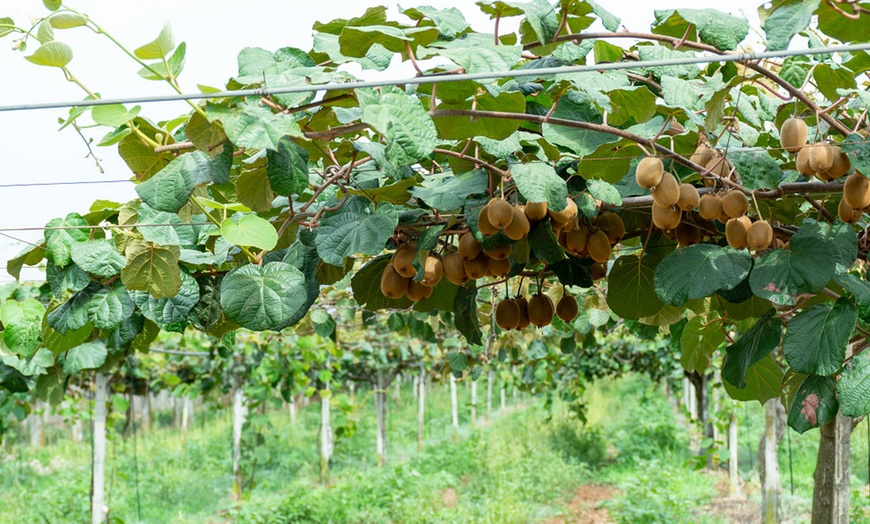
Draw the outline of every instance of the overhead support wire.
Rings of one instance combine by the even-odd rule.
[[[536,77],[576,73],[689,65],[724,62],[750,62],[767,59],[835,53],[870,51],[870,44],[855,44],[807,49],[723,54],[656,60],[608,63],[589,65],[552,67],[535,69],[517,69],[490,72],[455,74],[447,73],[413,77],[402,79],[323,84],[319,85],[293,86],[220,91],[209,93],[189,93],[109,99],[92,99],[71,101],[22,104],[0,106],[0,112],[99,106],[122,104],[137,104],[216,99],[255,96],[259,97],[284,94],[322,92],[401,85],[422,85],[440,83],[499,79],[503,78]]]

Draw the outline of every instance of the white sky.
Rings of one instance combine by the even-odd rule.
[[[396,5],[389,2],[330,0],[302,2],[295,0],[247,0],[243,2],[152,0],[145,2],[110,1],[69,3],[72,7],[83,11],[132,50],[156,37],[165,22],[170,21],[176,42],[187,42],[187,61],[180,80],[184,92],[195,92],[197,83],[221,87],[237,72],[236,55],[243,47],[260,47],[271,50],[289,46],[310,50],[313,22],[361,15],[367,7],[386,3],[397,17]],[[4,160],[0,170],[0,184],[127,179],[132,175],[118,155],[116,146],[95,149],[106,172],[101,174],[87,154],[86,146],[71,127],[58,133],[57,119],[67,114],[66,110],[44,110],[0,113],[0,154]],[[96,198],[124,202],[136,197],[132,182],[94,185],[0,188],[0,228],[42,227],[48,220],[74,211],[84,214]],[[68,67],[86,85],[106,98],[155,95],[173,92],[163,83],[145,81],[136,75],[138,66],[102,37],[82,28],[55,32],[56,39],[72,46],[75,57]],[[76,86],[65,81],[58,69],[35,66],[25,60],[20,52],[11,50],[11,35],[0,40],[0,105],[81,99],[84,95]],[[712,7],[747,17],[754,28],[758,27],[756,8],[759,2],[748,0],[734,0],[726,4],[688,0],[652,1],[598,0],[622,21],[627,30],[648,31],[655,9]],[[492,32],[492,22],[469,0],[405,0],[403,7],[422,5],[460,8],[475,30]],[[21,27],[32,17],[46,14],[41,0],[8,0],[0,4],[0,16],[10,16]],[[145,104],[141,114],[155,121],[185,113],[188,108],[184,103]],[[15,256],[25,245],[0,236],[0,267],[5,267],[5,260]],[[14,231],[7,234],[38,244],[42,238],[42,231]],[[383,73],[385,79],[411,76],[406,67]],[[39,269],[24,267],[22,280],[43,278]],[[4,269],[0,274],[0,282],[11,281]],[[503,23],[501,33],[517,26]],[[94,134],[95,140],[105,133],[101,128]],[[33,40],[27,54],[35,50],[37,42]]]

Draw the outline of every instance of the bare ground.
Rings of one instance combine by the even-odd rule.
[[[609,499],[618,491],[611,486],[590,484],[584,484],[577,488],[563,515],[545,520],[543,524],[608,524],[613,522],[610,518],[608,511],[600,506],[601,502]]]

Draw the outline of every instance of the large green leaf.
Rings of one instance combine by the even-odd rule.
[[[388,160],[397,165],[412,164],[431,155],[438,142],[438,137],[435,125],[417,97],[412,96],[397,88],[384,88],[380,94],[372,90],[357,90],[361,112],[361,119],[386,137],[387,143],[386,155]]]
[[[866,350],[849,360],[844,367],[837,385],[837,394],[842,414],[849,417],[859,417],[870,413],[870,354]]]
[[[303,275],[305,279],[305,294],[304,301],[296,311],[286,320],[285,325],[290,326],[294,325],[306,315],[309,309],[316,301],[319,295],[321,281],[318,280],[318,267],[321,263],[315,245],[315,237],[313,233],[302,230],[297,239],[287,250],[282,261],[298,269]],[[353,265],[351,258],[349,266]]]
[[[62,268],[71,262],[71,247],[73,243],[86,241],[90,238],[87,221],[77,213],[70,213],[64,218],[55,218],[48,222],[44,231],[46,258]]]
[[[684,305],[688,300],[706,297],[721,289],[726,290],[734,289],[748,274],[752,263],[750,255],[744,250],[737,251],[729,247],[724,248],[710,244],[698,244],[671,251],[657,266],[654,280],[656,293],[664,303],[679,306]]]
[[[221,286],[221,304],[228,317],[243,327],[256,331],[281,329],[296,312],[306,306],[306,284],[304,274],[295,267],[283,262],[271,262],[262,266],[248,264],[233,270],[224,277]]]
[[[870,140],[866,140],[859,134],[855,133],[847,136],[841,147],[841,151],[849,156],[851,164],[854,168],[862,173],[870,173]]]
[[[571,151],[580,156],[586,156],[594,152],[602,145],[614,143],[619,141],[619,137],[612,134],[593,130],[571,127],[552,122],[542,124],[543,136],[548,142]],[[583,123],[602,124],[604,119],[601,114],[588,99],[589,94],[570,90],[560,99],[556,109],[551,116],[555,118]]]
[[[1,387],[12,393],[24,393],[29,390],[26,377],[17,370],[0,362],[0,387]],[[0,23],[3,23],[1,18]]]
[[[423,6],[405,9],[400,9],[401,13],[410,18],[419,22],[424,19],[430,19],[439,31],[442,37],[452,39],[471,28],[459,9],[452,7],[444,9],[437,9],[433,7]]]
[[[287,137],[279,141],[277,150],[268,150],[267,155],[268,160],[267,173],[273,191],[282,196],[299,195],[307,189],[309,181],[308,161],[309,157],[307,150],[298,145]]]
[[[74,331],[80,329],[88,323],[88,317],[87,306],[93,293],[102,287],[97,283],[91,283],[87,287],[71,296],[67,301],[48,313],[47,318],[48,325],[62,335],[66,335],[70,331]]]
[[[299,49],[288,47],[277,50],[273,53],[265,49],[249,47],[241,50],[237,58],[239,77],[251,77],[253,82],[261,81],[265,75],[277,75],[296,68],[310,68],[316,65],[314,60],[306,53]],[[247,79],[239,80],[246,83]]]
[[[784,175],[778,163],[764,149],[758,148],[751,149],[736,149],[728,152],[728,158],[732,160],[745,188],[751,190],[766,189],[772,189],[777,187],[783,179]]]
[[[434,118],[434,123],[441,139],[460,140],[476,137],[485,137],[490,139],[499,140],[507,138],[520,128],[522,121],[518,119],[479,117],[470,120],[467,116],[446,116],[442,115]],[[490,111],[523,114],[526,110],[526,101],[521,92],[501,92],[496,95],[486,92],[482,92],[473,97],[453,102],[444,102],[438,106],[438,110],[469,110]],[[440,94],[443,89],[437,91]]]
[[[373,259],[359,270],[351,279],[351,287],[354,299],[360,306],[370,311],[375,311],[381,309],[404,309],[409,307],[413,304],[405,295],[399,299],[391,299],[384,296],[380,289],[381,275],[392,258],[389,254]]]
[[[140,69],[136,74],[145,79],[155,81],[164,81],[170,79],[176,79],[181,73],[184,67],[186,56],[186,43],[181,42],[166,62],[161,61],[154,62]]]
[[[50,41],[41,46],[31,55],[25,57],[25,59],[37,65],[52,67],[64,68],[73,58],[73,53],[71,48],[67,45],[63,43],[55,41]]]
[[[521,60],[522,46],[496,45],[493,41],[491,35],[478,33],[468,33],[457,39],[448,41],[441,38],[428,47],[419,49],[416,57],[423,59],[437,56],[451,60],[459,67],[464,69],[468,73],[477,73],[503,71],[511,69]],[[464,85],[449,86],[445,84],[439,84],[438,91],[439,98],[443,101],[458,102],[455,94],[466,90]],[[468,96],[464,94],[458,98],[464,99]],[[446,95],[442,98],[442,92]],[[452,91],[456,87],[456,92]]]
[[[456,210],[462,207],[469,196],[482,194],[488,189],[489,177],[485,170],[480,169],[457,175],[449,173],[442,176],[434,175],[426,177],[422,185],[411,188],[410,193],[416,198],[422,200],[430,207],[444,212]]]
[[[816,12],[818,16],[818,27],[822,32],[831,37],[844,43],[855,42],[865,42],[870,31],[870,18],[866,14],[862,14],[855,20],[850,19],[841,15],[841,9],[836,9],[826,2],[822,2],[819,6]],[[861,5],[866,9],[866,5],[862,3]]]
[[[182,285],[180,268],[178,264],[180,249],[176,246],[168,246],[164,247],[145,242],[131,242],[126,249],[127,265],[121,270],[121,278],[127,289],[149,291],[154,298],[161,298],[174,296]]]
[[[696,316],[687,322],[680,337],[680,346],[681,350],[680,361],[685,371],[703,373],[710,367],[713,353],[725,339],[725,334],[719,322],[715,320],[708,322],[706,317]]]
[[[802,434],[811,429],[821,426],[834,419],[839,409],[839,405],[836,395],[836,381],[831,377],[824,377],[810,374],[798,388],[792,400],[788,415],[788,426]]]
[[[107,278],[118,274],[126,264],[126,260],[117,250],[111,240],[101,239],[75,243],[71,247],[71,258],[76,265],[72,269],[76,267],[99,277]]]
[[[23,357],[30,357],[41,344],[42,320],[45,313],[45,308],[40,302],[34,299],[27,299],[20,302],[16,300],[6,300],[0,309],[0,319],[4,327],[3,335],[6,346],[15,353]]]
[[[830,375],[836,372],[845,360],[847,343],[854,329],[858,314],[857,307],[850,299],[841,298],[834,303],[830,302],[809,307],[790,320],[783,341],[783,352],[790,367],[797,372],[807,374]]]
[[[126,289],[119,281],[108,287],[104,287],[91,294],[89,300],[85,306],[90,322],[96,327],[102,329],[110,329],[132,315],[135,307]]]
[[[745,387],[738,389],[727,381],[723,382],[724,387],[730,398],[740,401],[747,401],[756,400],[763,405],[768,399],[779,397],[783,373],[772,357],[768,355],[746,369],[745,376]]]
[[[769,354],[779,345],[782,334],[782,322],[776,315],[776,311],[771,309],[763,316],[744,334],[737,341],[726,348],[726,354],[722,366],[722,375],[723,379],[738,389],[743,389],[746,384],[746,373],[748,368]]]
[[[528,237],[528,244],[531,251],[538,259],[548,264],[554,264],[566,259],[565,249],[559,243],[552,229],[546,221],[542,221],[532,224]]]
[[[269,251],[277,245],[278,238],[276,229],[272,224],[263,218],[255,215],[246,215],[237,221],[232,218],[225,219],[221,224],[221,236],[229,242],[238,246],[249,246]]]
[[[84,370],[99,368],[105,361],[108,353],[105,343],[101,341],[94,341],[85,343],[69,350],[59,358],[59,362],[63,367],[64,372],[72,375]]]
[[[139,58],[145,60],[149,60],[153,59],[157,60],[165,58],[175,47],[173,36],[170,24],[167,22],[162,29],[159,35],[152,41],[134,50],[134,54]]]
[[[185,321],[193,307],[197,304],[200,298],[199,285],[195,279],[186,272],[181,272],[181,279],[182,283],[177,293],[171,297],[156,298],[143,291],[134,291],[130,293],[132,300],[146,318],[162,326],[181,323]]]
[[[47,318],[43,320],[42,326],[43,346],[56,355],[60,354],[87,341],[93,331],[94,327],[91,323],[86,323],[81,327],[77,329],[67,331],[64,335],[50,326]]]
[[[36,386],[35,393],[38,398],[47,402],[53,406],[59,405],[63,400],[65,395],[67,375],[62,370],[59,364],[49,368],[47,373],[39,376]]]
[[[813,76],[818,89],[828,100],[837,101],[840,97],[837,90],[847,90],[856,88],[856,84],[855,73],[849,69],[838,65],[818,64],[813,70]]]
[[[235,185],[238,201],[252,210],[261,213],[267,212],[272,209],[272,203],[276,196],[271,186],[267,169],[263,168],[256,169],[242,172],[240,176],[235,180]]]
[[[780,6],[764,20],[763,27],[767,41],[768,50],[774,51],[787,49],[792,37],[803,31],[808,27],[814,13],[819,6],[820,0],[810,0],[790,3]]]
[[[456,294],[453,307],[454,325],[459,332],[465,337],[468,343],[478,345],[482,344],[482,334],[479,323],[476,304],[478,290],[473,281],[469,282],[464,285],[459,287]]]
[[[201,151],[186,153],[178,157],[148,180],[139,184],[136,190],[142,201],[152,208],[157,210],[175,213],[179,211],[187,202],[194,189],[200,184],[215,183],[222,184],[228,181],[233,159],[232,152],[232,147],[225,146],[222,153],[213,158]]]
[[[550,210],[558,212],[565,209],[568,193],[566,182],[556,174],[555,170],[551,165],[540,162],[517,164],[511,165],[511,173],[520,194],[529,202],[547,202]]]
[[[430,44],[439,37],[439,29],[430,26],[402,28],[384,25],[375,26],[349,26],[344,29],[339,36],[340,51],[344,56],[360,58],[364,57],[373,45],[379,45],[395,53],[404,53],[407,45],[413,48]]]
[[[363,197],[351,197],[339,211],[325,215],[317,231],[317,253],[324,262],[338,266],[343,265],[345,257],[357,254],[372,255],[380,253],[398,223],[398,212],[391,204],[382,203],[373,211],[371,203]]]
[[[302,132],[292,115],[280,113],[274,113],[267,107],[261,106],[254,102],[248,102],[232,108],[223,105],[207,104],[206,109],[209,121],[219,120],[223,123],[224,129],[231,142],[237,146],[247,148],[276,150],[281,139],[287,135],[298,137],[302,137]]]
[[[179,246],[189,248],[195,248],[199,241],[199,236],[203,228],[210,228],[211,224],[207,223],[208,219],[203,214],[193,215],[188,222],[182,220],[177,213],[156,210],[144,203],[140,203],[137,229],[146,241],[165,246]]]
[[[721,51],[730,51],[736,49],[749,32],[749,25],[746,19],[733,16],[715,9],[679,9],[675,10],[655,10],[656,23],[653,27],[653,32],[680,38],[687,34],[691,23],[692,27],[687,36],[693,40],[697,37],[703,42],[712,45]]]
[[[123,104],[112,104],[93,107],[91,111],[92,119],[99,124],[112,127],[119,127],[136,118],[141,110],[141,106],[134,106],[129,112]]]
[[[652,315],[659,311],[664,304],[656,294],[654,282],[656,269],[659,259],[649,256],[640,257],[632,255],[627,255],[617,258],[614,262],[609,274],[607,289],[607,304],[613,312],[623,318],[634,320]]]
[[[26,246],[16,257],[7,261],[6,268],[8,274],[17,280],[20,278],[20,272],[24,265],[33,266],[37,265],[44,259],[46,254],[45,249],[45,243]]]
[[[125,351],[136,337],[140,334],[144,326],[145,318],[140,313],[134,313],[123,320],[111,330],[105,338],[107,346],[111,351]]]

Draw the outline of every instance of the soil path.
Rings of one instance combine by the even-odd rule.
[[[616,493],[616,489],[610,486],[590,484],[585,484],[578,487],[564,514],[547,520],[542,524],[609,524],[613,522],[610,518],[608,511],[604,508],[600,507],[600,503],[609,499]]]

